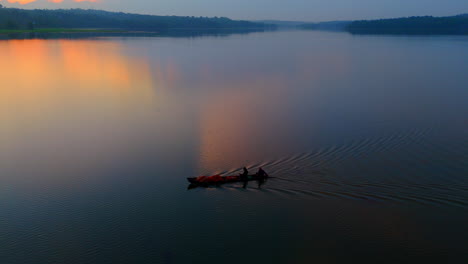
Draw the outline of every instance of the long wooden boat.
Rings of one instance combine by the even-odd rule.
[[[235,176],[225,176],[216,175],[212,176],[204,176],[188,178],[186,179],[192,184],[201,186],[216,185],[227,183],[243,182],[248,181],[254,181],[265,180],[268,178],[267,177],[255,175],[248,175],[247,178],[244,178],[239,175]]]

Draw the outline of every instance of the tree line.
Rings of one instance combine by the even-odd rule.
[[[371,20],[355,21],[346,26],[346,31],[355,34],[468,34],[468,14],[461,15],[448,17],[435,17],[429,16],[392,19]]]
[[[111,12],[99,10],[69,9],[47,10],[40,9],[28,10],[13,8],[2,8],[0,5],[0,29],[24,29],[47,28],[103,28],[133,30],[156,30],[176,28],[191,28],[195,29],[210,28],[266,28],[274,26],[268,24],[234,20],[224,17],[205,17],[183,16],[166,16],[144,15],[132,14],[120,12]]]
[[[322,30],[345,31],[355,34],[406,34],[410,35],[415,34],[468,34],[468,14],[446,17],[435,17],[429,16],[389,19],[371,20],[349,21],[338,21],[315,23],[309,23],[298,26],[303,29],[316,30]]]

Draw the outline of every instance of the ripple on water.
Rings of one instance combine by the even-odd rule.
[[[297,196],[317,199],[328,198],[362,200],[395,203],[413,203],[427,205],[434,205],[455,206],[468,208],[468,185],[466,176],[468,172],[468,166],[467,157],[468,147],[467,143],[454,142],[449,140],[443,141],[435,141],[430,138],[432,130],[411,130],[404,133],[391,134],[383,137],[372,137],[316,150],[270,160],[253,163],[248,166],[248,170],[255,170],[259,167],[263,167],[275,178],[270,180],[263,187],[262,193],[288,197]],[[234,174],[240,172],[240,167],[221,172],[222,175]],[[238,191],[244,188],[231,186],[222,188],[226,190]],[[257,184],[251,184],[249,190],[256,188]]]

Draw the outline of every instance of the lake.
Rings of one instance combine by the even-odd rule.
[[[467,263],[468,234],[468,36],[360,36],[343,33],[307,31],[277,31],[245,34],[207,35],[186,37],[116,36],[108,37],[0,40],[0,262],[6,264],[95,263],[414,263],[428,261],[443,263]],[[246,188],[236,183],[216,187],[188,189],[187,176],[238,174],[244,165],[253,173],[261,166],[273,177],[261,186],[251,181]]]

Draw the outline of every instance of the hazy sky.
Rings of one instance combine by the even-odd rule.
[[[90,8],[137,13],[165,15],[221,16],[225,16],[235,19],[247,19],[251,20],[263,19],[299,20],[316,21],[381,18],[420,15],[428,15],[441,16],[468,13],[468,0],[0,0],[1,4],[10,7],[33,8]]]

